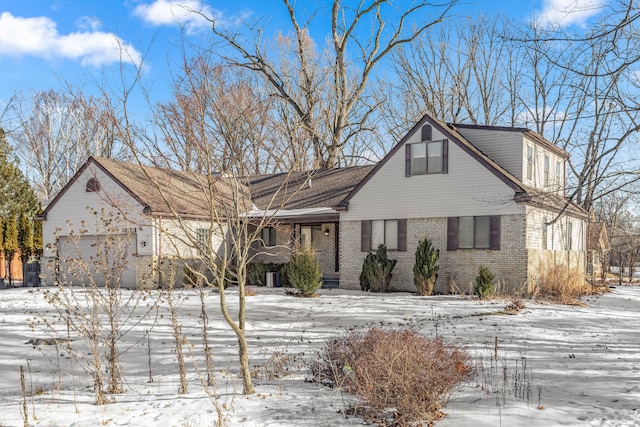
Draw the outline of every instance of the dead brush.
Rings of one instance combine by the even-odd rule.
[[[300,364],[300,356],[295,354],[290,354],[283,350],[275,350],[270,356],[264,365],[257,367],[250,372],[253,379],[257,379],[271,381],[288,376],[292,370],[298,368]]]
[[[542,271],[540,279],[538,293],[537,297],[541,299],[562,304],[571,305],[585,305],[578,298],[591,295],[599,295],[611,291],[607,286],[595,286],[588,283],[585,276],[584,272],[577,268],[568,268],[567,266],[554,264],[546,266]]]
[[[503,311],[507,314],[511,315],[515,315],[519,313],[520,311],[526,307],[523,301],[519,300],[516,300],[509,302],[505,307]]]
[[[317,362],[310,366],[315,380],[333,387],[340,388],[358,397],[359,401],[350,411],[362,416],[368,421],[381,425],[393,425],[402,426],[426,422],[428,426],[444,415],[441,411],[451,397],[457,385],[469,377],[471,372],[470,358],[466,351],[456,346],[446,344],[439,338],[428,338],[411,329],[391,330],[374,328],[364,331],[353,331],[342,337],[328,340]]]

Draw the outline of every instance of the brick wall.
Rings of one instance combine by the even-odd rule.
[[[409,219],[407,223],[407,252],[389,252],[389,257],[398,261],[393,273],[391,288],[398,291],[416,291],[413,281],[413,267],[415,260],[415,251],[420,240],[426,238],[430,238],[435,247],[440,250],[439,275],[436,285],[436,292],[449,293],[453,282],[461,292],[468,293],[480,265],[488,267],[495,273],[497,279],[508,289],[515,289],[525,285],[527,280],[527,250],[525,246],[525,215],[503,215],[501,219],[501,250],[497,251],[472,249],[452,251],[446,251],[447,227],[447,218],[429,218]],[[341,253],[341,287],[351,289],[359,289],[359,276],[366,253],[360,251],[360,221],[343,221],[341,225],[340,235]]]

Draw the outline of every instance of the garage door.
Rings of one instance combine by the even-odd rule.
[[[111,277],[116,278],[122,277],[121,286],[126,287],[135,287],[136,281],[136,264],[135,251],[137,246],[135,234],[120,234],[116,235],[109,235],[70,237],[60,237],[58,247],[60,274],[60,280],[75,285],[90,284],[89,276],[100,286],[104,286],[106,278]]]

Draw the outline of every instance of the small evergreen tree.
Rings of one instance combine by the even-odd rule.
[[[478,274],[475,279],[474,294],[480,298],[483,299],[487,298],[493,295],[495,288],[493,284],[495,277],[494,273],[487,267],[479,266]]]
[[[368,292],[372,289],[369,281],[369,276],[371,271],[373,271],[375,262],[375,257],[373,253],[368,253],[364,260],[363,265],[362,271],[359,277],[361,290]]]
[[[297,250],[292,254],[291,259],[287,267],[287,274],[290,284],[299,291],[299,295],[306,297],[313,296],[317,290],[322,286],[322,275],[319,263],[316,259],[312,250],[308,249],[301,250]]]
[[[386,246],[380,243],[375,254],[368,254],[364,261],[362,272],[360,276],[361,288],[368,291],[375,292],[387,292],[392,277],[392,272],[398,260],[392,260],[388,258]]]
[[[439,257],[439,251],[432,246],[432,243],[428,238],[420,241],[415,253],[415,263],[413,268],[414,276],[414,283],[417,289],[419,295],[424,296],[432,295],[438,275],[439,266],[437,264]]]

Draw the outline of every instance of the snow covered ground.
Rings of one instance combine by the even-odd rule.
[[[179,395],[173,340],[166,310],[155,320],[151,317],[142,320],[120,339],[126,392],[115,397],[117,403],[94,407],[90,380],[78,364],[72,362],[63,346],[26,344],[29,339],[47,337],[40,329],[30,329],[30,319],[37,319],[51,309],[42,297],[42,289],[9,289],[0,291],[0,426],[24,426],[19,367],[24,366],[27,392],[36,396],[26,398],[30,426],[212,426],[217,419],[216,406],[230,426],[342,426],[363,425],[362,419],[342,415],[351,398],[340,391],[305,381],[309,374],[302,361],[311,360],[326,339],[349,329],[373,326],[415,326],[428,336],[438,335],[469,350],[477,365],[476,377],[460,388],[445,410],[448,415],[437,426],[640,426],[640,287],[618,287],[610,294],[588,299],[586,308],[530,303],[516,315],[501,314],[505,301],[479,301],[457,296],[418,297],[410,294],[367,294],[355,291],[323,290],[319,298],[303,299],[287,296],[282,289],[257,289],[259,295],[248,297],[248,334],[252,366],[263,365],[275,351],[295,356],[290,364],[291,376],[255,379],[256,395],[241,397],[234,336],[219,316],[216,293],[209,294],[209,315],[217,374],[217,406],[204,391],[193,366],[203,367],[200,337],[199,300],[193,291],[180,290],[179,313],[190,346],[186,349],[190,383],[189,394]],[[148,341],[144,336],[144,330],[150,330]],[[149,347],[151,351],[151,369],[149,373]],[[237,294],[228,290],[232,301]]]

